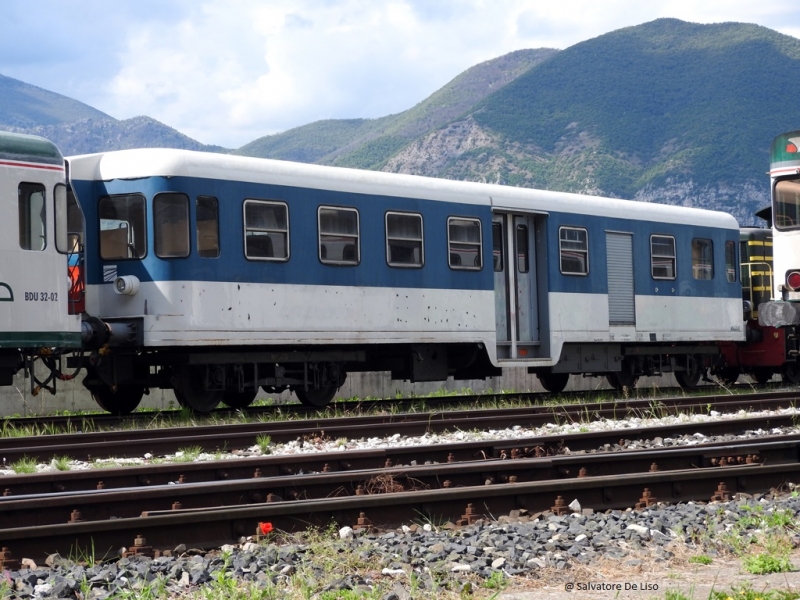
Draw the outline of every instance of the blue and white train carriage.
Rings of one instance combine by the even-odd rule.
[[[684,385],[695,385],[717,351],[712,342],[743,340],[741,289],[736,270],[737,223],[731,216],[715,212],[569,194],[188,151],[143,149],[68,158],[71,185],[85,213],[86,313],[131,333],[90,358],[86,384],[103,407],[120,414],[134,409],[147,387],[172,387],[181,402],[198,411],[208,411],[222,401],[233,407],[249,405],[260,386],[268,390],[292,389],[303,403],[320,406],[330,401],[350,371],[391,371],[393,378],[427,381],[494,376],[504,367],[528,368],[549,390],[563,390],[570,373],[605,375],[617,386],[632,386],[639,375],[674,371]]]

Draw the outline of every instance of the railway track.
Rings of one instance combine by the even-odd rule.
[[[260,419],[266,421],[274,420],[327,418],[326,415],[335,411],[347,415],[358,416],[367,413],[398,414],[423,411],[429,412],[435,409],[449,410],[455,407],[472,407],[477,408],[494,403],[513,401],[528,404],[531,408],[548,409],[542,404],[556,397],[581,406],[590,406],[614,404],[645,410],[655,403],[671,404],[684,400],[715,404],[736,397],[728,392],[686,397],[680,388],[661,388],[657,398],[652,396],[652,390],[634,390],[636,397],[621,401],[617,400],[618,392],[613,390],[579,391],[563,392],[557,395],[546,392],[481,393],[417,398],[348,400],[336,402],[322,409],[308,407],[301,404],[287,404],[249,407],[245,409],[220,408],[208,414],[192,417],[208,422],[233,418]],[[46,432],[70,431],[87,432],[125,428],[147,427],[153,424],[176,425],[186,421],[186,411],[172,410],[135,412],[125,416],[116,416],[105,413],[90,413],[78,415],[46,415],[26,417],[7,417],[1,421],[6,429],[31,430]],[[739,384],[732,389],[760,391],[741,395],[753,399],[781,396],[797,397],[798,392],[776,390],[773,385]],[[595,399],[586,403],[580,401],[589,396]],[[707,390],[711,391],[720,388],[708,385]]]
[[[419,447],[415,464],[351,470],[323,471],[315,473],[265,476],[261,468],[256,466],[250,478],[209,480],[191,483],[181,474],[178,480],[166,484],[68,492],[43,493],[20,496],[5,496],[0,502],[0,529],[91,520],[137,517],[143,512],[184,509],[200,509],[209,507],[367,495],[397,491],[408,491],[555,480],[571,481],[577,478],[661,472],[742,465],[760,465],[797,464],[800,453],[800,434],[789,438],[775,436],[754,442],[707,444],[689,447],[504,460],[494,459],[416,465],[429,451],[430,447]]]
[[[729,499],[733,493],[765,491],[798,477],[798,440],[766,440],[762,442],[652,451],[632,451],[603,455],[458,463],[297,476],[286,476],[132,489],[13,498],[7,496],[0,504],[0,540],[11,556],[40,558],[53,550],[66,555],[77,548],[93,548],[95,553],[113,555],[121,545],[133,546],[129,551],[150,554],[182,542],[188,546],[215,547],[256,533],[260,522],[268,521],[282,530],[304,529],[310,524],[326,525],[330,521],[364,527],[388,526],[419,518],[465,524],[518,510],[567,512],[566,506],[572,499],[593,510],[647,506],[659,501],[678,502],[697,500]],[[721,467],[719,458],[742,457],[742,462]],[[71,509],[69,521],[60,523],[55,517]],[[579,464],[586,465],[584,477],[575,475]],[[587,475],[594,467],[605,472],[597,476]],[[367,494],[370,485],[383,488]]]
[[[537,406],[491,410],[461,410],[431,413],[410,413],[353,417],[321,418],[263,423],[246,423],[138,430],[114,430],[97,432],[48,435],[29,438],[0,438],[0,455],[7,466],[24,457],[48,462],[55,456],[67,456],[77,460],[91,460],[112,457],[122,458],[173,454],[183,448],[196,447],[207,452],[218,452],[251,447],[257,443],[259,436],[269,436],[272,442],[281,443],[295,440],[379,437],[390,432],[406,436],[460,430],[520,427],[538,427],[554,422],[578,423],[601,419],[615,419],[676,414],[707,414],[713,410],[722,413],[786,409],[797,405],[797,393],[780,392],[745,396],[720,396],[693,398],[670,398],[655,402],[650,400],[549,406]],[[794,419],[791,415],[771,417],[763,422],[763,428],[790,425]]]
[[[143,486],[166,485],[176,482],[194,483],[206,481],[220,481],[252,478],[258,472],[262,477],[383,468],[415,464],[465,462],[478,460],[507,459],[570,454],[583,455],[606,447],[624,449],[630,441],[660,438],[664,439],[696,434],[706,437],[734,432],[765,431],[778,427],[793,427],[798,419],[793,415],[777,416],[771,415],[730,420],[642,427],[567,434],[541,435],[508,439],[439,443],[433,446],[405,445],[386,445],[380,448],[342,451],[243,457],[230,460],[155,463],[118,467],[93,468],[65,471],[50,471],[33,474],[7,475],[0,477],[0,487],[5,497],[49,493],[60,493]],[[799,434],[782,435],[781,439],[790,440],[800,438]]]
[[[0,501],[0,544],[9,549],[9,561],[24,555],[41,559],[43,551],[65,553],[90,546],[103,554],[127,545],[129,552],[149,553],[183,544],[215,547],[255,533],[258,522],[270,521],[284,531],[329,522],[371,527],[421,518],[467,523],[483,516],[497,516],[513,510],[565,510],[562,505],[576,498],[585,507],[602,510],[666,501],[707,500],[740,492],[754,493],[797,479],[800,450],[800,433],[753,439],[641,451],[600,451],[628,446],[627,441],[692,434],[704,436],[794,426],[797,417],[787,414],[642,428],[424,446],[389,446],[376,450],[356,450],[286,456],[264,456],[222,461],[179,463],[2,477],[4,496]],[[794,405],[791,396],[772,396],[717,403],[713,409],[742,410],[744,406],[776,407]],[[362,425],[373,437],[384,424],[389,432],[401,426],[421,428],[420,415],[403,415],[383,423],[367,417]],[[513,409],[492,414],[471,412],[482,426],[496,426],[503,418],[520,425],[521,410]],[[466,425],[466,416],[456,413],[445,419],[428,415],[422,431]],[[245,440],[256,434],[242,425],[216,428],[227,439]],[[75,447],[80,453],[86,446],[123,445],[120,439],[99,441],[91,437],[101,434],[81,434],[84,440]],[[294,422],[278,424],[272,434],[291,438],[304,429]],[[215,434],[204,431],[188,440],[182,430],[178,436],[184,446]],[[351,437],[359,435],[355,422],[335,421]],[[592,405],[591,416],[600,416],[607,410],[622,411],[620,407]],[[526,418],[553,420],[552,407],[546,415],[528,409]],[[688,400],[674,403],[674,411],[702,405]],[[51,443],[39,447],[45,455],[65,445]],[[587,418],[583,405],[570,414]],[[141,442],[169,439],[162,435]]]

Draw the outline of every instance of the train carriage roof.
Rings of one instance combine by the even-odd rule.
[[[230,180],[357,193],[491,206],[496,208],[545,213],[562,212],[679,224],[738,229],[738,224],[733,216],[721,212],[651,203],[507,186],[318,165],[232,155],[168,149],[137,149],[68,157],[72,179],[109,181],[116,179],[133,179],[158,176],[165,177],[195,177],[219,180]]]
[[[0,131],[0,160],[7,160],[63,166],[64,160],[61,153],[55,144],[42,137],[24,134]]]

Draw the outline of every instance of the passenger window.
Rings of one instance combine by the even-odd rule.
[[[57,251],[66,254],[75,254],[79,252],[83,244],[84,228],[84,217],[80,206],[72,190],[60,184],[56,186],[55,197],[56,241]]]
[[[651,253],[651,274],[654,279],[676,279],[676,263],[675,238],[671,236],[657,235],[652,235],[650,239]]]
[[[69,253],[68,218],[68,197],[66,185],[61,184],[57,184],[54,189],[54,208],[55,232],[55,238],[56,250],[60,253],[65,254]]]
[[[189,200],[186,195],[174,193],[163,193],[155,196],[153,203],[153,219],[156,257],[165,258],[187,257],[190,253],[189,228]]]
[[[109,197],[104,197],[99,200],[100,238],[100,255],[103,260],[112,260],[139,259],[145,256],[147,247],[146,230],[146,218],[145,197],[139,194],[131,194]]]
[[[504,270],[503,259],[503,231],[502,224],[497,222],[493,222],[492,225],[493,251],[493,266],[495,272],[501,272]]]
[[[517,239],[517,268],[519,273],[527,273],[529,270],[529,259],[528,236],[528,229],[527,225],[518,224],[516,229]]]
[[[710,280],[714,278],[713,265],[713,245],[711,240],[694,238],[692,241],[692,268],[693,278],[697,280]]]
[[[454,269],[477,270],[482,269],[482,241],[480,220],[466,218],[448,217],[448,236],[449,266]]]
[[[773,210],[775,226],[779,229],[784,229],[797,228],[800,224],[800,180],[794,179],[788,179],[776,182],[774,190],[774,206]]]
[[[244,204],[245,238],[245,254],[248,259],[280,261],[287,261],[289,257],[288,207],[284,203],[254,200],[246,200]]]
[[[46,223],[45,200],[45,186],[37,183],[20,183],[18,187],[18,207],[19,241],[21,249],[40,251],[44,250],[46,246]]]
[[[559,233],[560,269],[562,274],[575,275],[588,275],[588,233],[586,229],[569,227],[560,227]]]
[[[423,247],[423,227],[422,216],[418,214],[392,213],[386,213],[386,228],[387,262],[391,267],[423,267],[424,256]]]
[[[726,276],[728,282],[736,282],[736,246],[734,241],[726,241],[725,246]]]
[[[360,261],[359,225],[358,210],[346,208],[318,207],[319,255],[320,261],[326,264],[343,265],[357,265]]]
[[[218,204],[217,198],[208,196],[199,196],[196,200],[196,224],[197,246],[198,256],[206,258],[214,258],[218,257],[220,253],[219,238],[219,227]]]

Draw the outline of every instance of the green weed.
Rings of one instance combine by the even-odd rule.
[[[271,452],[270,445],[271,447],[272,441],[271,436],[266,434],[259,434],[256,438],[256,444],[259,448],[262,454],[270,454]]]
[[[9,467],[17,474],[29,474],[37,472],[38,461],[34,458],[25,456],[12,463]]]
[[[785,554],[780,555],[770,552],[762,552],[757,554],[745,556],[743,560],[743,566],[746,571],[753,574],[763,574],[787,572],[793,570],[793,566]]]
[[[493,571],[489,577],[485,579],[482,586],[488,589],[500,590],[504,589],[507,585],[507,579],[504,573],[500,571]]]
[[[192,446],[179,449],[174,458],[174,462],[194,462],[199,457],[203,450],[200,446]]]
[[[66,471],[70,470],[71,466],[71,458],[67,456],[54,456],[51,461],[51,465],[59,471]]]
[[[741,586],[734,586],[729,590],[712,590],[709,595],[709,600],[796,600],[800,599],[800,592],[785,590],[766,590],[756,591],[750,583],[746,583]]]

